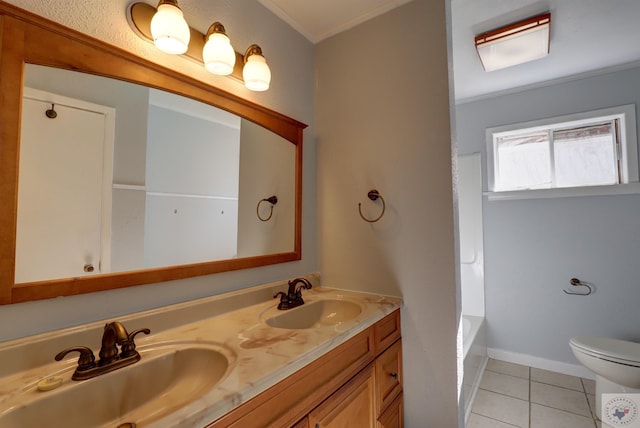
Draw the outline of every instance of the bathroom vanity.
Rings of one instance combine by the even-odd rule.
[[[267,426],[326,427],[347,425],[362,427],[402,427],[402,359],[399,310],[395,311],[287,378],[227,414],[208,426],[213,427],[263,427]],[[296,425],[291,424],[304,415]]]
[[[77,366],[77,354],[56,362],[53,357],[66,347],[83,346],[91,348],[97,357],[104,326],[107,320],[7,342],[0,345],[0,425],[4,427],[33,426],[96,426],[115,427],[128,422],[147,427],[263,427],[267,426],[324,427],[338,426],[345,419],[356,426],[402,427],[402,353],[400,331],[399,298],[318,287],[317,278],[312,278],[313,289],[304,291],[304,305],[280,312],[273,294],[286,289],[286,282],[279,282],[121,317],[117,320],[130,332],[149,327],[151,334],[136,336],[136,343],[141,359],[136,363],[87,380],[75,381],[70,378]],[[57,384],[52,390],[37,387]]]

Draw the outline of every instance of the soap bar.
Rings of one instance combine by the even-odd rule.
[[[57,376],[53,376],[42,380],[38,382],[37,386],[38,390],[43,391],[47,391],[52,390],[58,387],[62,384],[62,377]]]

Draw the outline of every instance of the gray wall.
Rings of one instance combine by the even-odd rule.
[[[549,199],[483,202],[485,251],[486,313],[489,347],[577,365],[568,345],[569,338],[579,335],[599,335],[640,341],[640,311],[636,309],[640,299],[640,264],[637,257],[640,244],[640,195],[622,195]],[[640,106],[640,69],[635,68],[575,80],[488,99],[456,105],[456,117],[459,154],[482,152],[484,172],[486,168],[485,128],[629,104]],[[596,285],[596,293],[587,297],[566,296],[562,291],[573,276]],[[487,190],[485,172],[483,188]]]
[[[240,140],[240,167],[238,213],[238,234],[237,238],[238,256],[243,257],[262,254],[294,251],[295,229],[295,181],[296,147],[285,139],[249,121],[243,119],[241,123]],[[270,212],[271,203],[265,202],[260,203],[260,216],[266,219],[271,211],[272,215],[268,221],[262,221],[257,217],[258,202],[273,195],[278,196],[278,202]]]
[[[403,296],[402,322],[406,427],[451,427],[457,425],[456,370],[456,297],[449,115],[445,1],[416,0],[318,44],[316,56],[317,84],[316,96],[318,159],[319,260],[323,283],[330,286]],[[386,212],[379,222],[370,225],[359,217],[357,204],[361,202],[368,217],[378,216],[381,207],[367,199],[367,192],[373,188],[378,189],[386,200]]]

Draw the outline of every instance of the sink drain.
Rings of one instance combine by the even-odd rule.
[[[136,424],[134,423],[130,422],[128,423],[124,423],[120,424],[117,428],[136,428]]]

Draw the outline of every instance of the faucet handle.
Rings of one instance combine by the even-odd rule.
[[[78,366],[77,370],[86,370],[95,367],[95,357],[91,349],[87,347],[83,346],[77,346],[75,347],[68,348],[60,352],[55,356],[55,360],[58,361],[62,360],[68,353],[76,351],[80,353],[78,361]]]
[[[142,333],[146,334],[146,335],[150,334],[150,329],[146,328],[142,328],[144,329],[139,329],[132,332],[128,334],[128,340],[124,342],[121,346],[121,357],[128,357],[137,353],[135,344],[134,339],[137,334]]]
[[[274,299],[280,296],[281,300],[282,301],[286,301],[288,298],[287,294],[284,292],[280,291],[276,293],[273,296]]]

